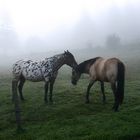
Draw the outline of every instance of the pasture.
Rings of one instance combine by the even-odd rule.
[[[22,112],[21,113],[23,128],[25,128],[25,132],[21,133],[16,133],[16,126],[15,121],[14,106],[11,100],[11,74],[7,73],[1,74],[0,79],[0,139],[5,140],[59,140],[91,140],[95,139],[100,140],[112,140],[131,139],[138,140],[140,137],[140,68],[139,59],[128,59],[124,61],[127,63],[127,67],[125,89],[125,96],[124,101],[118,112],[116,113],[111,110],[114,100],[114,98],[109,84],[105,84],[105,92],[107,99],[107,103],[105,104],[102,103],[102,96],[100,92],[100,87],[98,82],[92,87],[90,97],[90,104],[85,104],[85,94],[88,83],[88,76],[84,74],[76,86],[71,85],[71,69],[67,67],[64,67],[60,70],[54,86],[54,90],[53,94],[54,104],[44,104],[44,82],[34,83],[30,82],[26,82],[23,90],[23,94],[25,98],[25,101],[20,102]]]

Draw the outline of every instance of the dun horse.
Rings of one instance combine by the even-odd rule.
[[[39,62],[35,62],[30,60],[26,61],[21,60],[17,62],[13,65],[13,80],[17,82],[18,86],[18,89],[20,97],[21,100],[25,100],[24,99],[22,92],[22,89],[25,82],[25,80],[27,80],[35,82],[41,81],[45,81],[45,96],[44,98],[45,102],[48,102],[47,94],[48,92],[48,88],[50,84],[50,92],[49,101],[52,102],[53,102],[52,98],[53,86],[58,73],[59,68],[63,65],[66,64],[73,68],[77,65],[77,64],[73,55],[68,51],[67,51],[62,54],[56,55],[52,57],[44,59],[44,60]]]
[[[115,100],[114,105],[113,107],[114,111],[118,111],[118,108],[120,104],[122,104],[124,96],[124,89],[125,67],[124,65],[119,59],[115,58],[105,59],[100,57],[96,57],[96,58],[91,59],[83,62],[78,65],[73,69],[72,74],[72,84],[76,85],[76,84],[80,77],[82,73],[85,73],[90,75],[90,80],[89,84],[87,88],[86,97],[86,103],[89,103],[89,93],[90,89],[96,81],[100,81],[101,85],[101,89],[103,96],[103,101],[105,101],[104,86],[104,82],[109,82],[111,83],[111,87],[113,91]]]

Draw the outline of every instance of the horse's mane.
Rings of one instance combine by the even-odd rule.
[[[68,56],[72,56],[73,58],[73,55],[68,51],[66,52],[54,55],[50,57],[47,57],[45,58],[46,60],[52,58],[61,57],[62,55],[62,57],[67,55]]]
[[[82,73],[86,71],[86,67],[88,64],[89,68],[93,63],[95,63],[97,59],[102,58],[100,57],[96,57],[85,61],[81,63],[77,66],[77,70]]]
[[[56,54],[50,57],[46,57],[45,60],[51,59],[57,57],[64,55],[63,54],[63,53],[59,54]]]

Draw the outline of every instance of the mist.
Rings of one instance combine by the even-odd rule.
[[[99,0],[89,1],[91,0],[81,1],[68,1],[61,0],[59,1],[53,0],[52,2],[40,0],[42,1],[20,1],[14,0],[12,1],[7,0],[3,1],[0,1],[0,60],[1,58],[0,66],[12,65],[16,60],[21,59],[32,59],[39,60],[45,57],[49,57],[55,54],[61,53],[65,50],[69,50],[76,55],[76,59],[84,59],[90,57],[96,57],[97,55],[108,56],[119,56],[119,54],[123,55],[123,52],[134,50],[133,48],[134,46],[136,50],[140,50],[139,46],[140,44],[140,22],[139,18],[140,8],[140,1],[136,0],[109,0],[105,1]],[[119,51],[116,55],[116,47]],[[82,55],[78,56],[80,51]],[[133,56],[139,51],[136,51]],[[105,51],[110,50],[112,51]]]

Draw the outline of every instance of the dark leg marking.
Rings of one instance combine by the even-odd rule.
[[[54,81],[55,83],[55,79],[52,79],[50,82],[50,92],[49,101],[52,102],[53,102],[52,96]]]
[[[106,97],[104,91],[104,82],[100,82],[101,84],[101,90],[103,97],[103,103],[107,102],[106,101]]]
[[[17,130],[19,131],[22,130],[21,123],[21,115],[20,114],[21,110],[20,112],[19,100],[17,92],[17,87],[18,81],[16,80],[12,80],[12,89],[13,99],[15,106],[15,114],[17,126]]]
[[[114,104],[112,110],[113,108],[116,113],[118,111],[119,103],[119,102],[116,91],[116,83],[111,83],[111,87],[113,91],[114,97]]]
[[[48,90],[48,86],[49,82],[45,82],[45,88],[44,86],[45,89],[45,93],[44,100],[47,104],[48,100],[47,96]]]
[[[23,86],[25,82],[25,78],[23,77],[21,77],[19,82],[18,89],[21,101],[22,100],[24,100],[23,93],[22,92]]]
[[[93,85],[95,81],[90,81],[90,82],[87,88],[86,98],[86,102],[84,103],[89,103],[89,95],[90,89]]]

